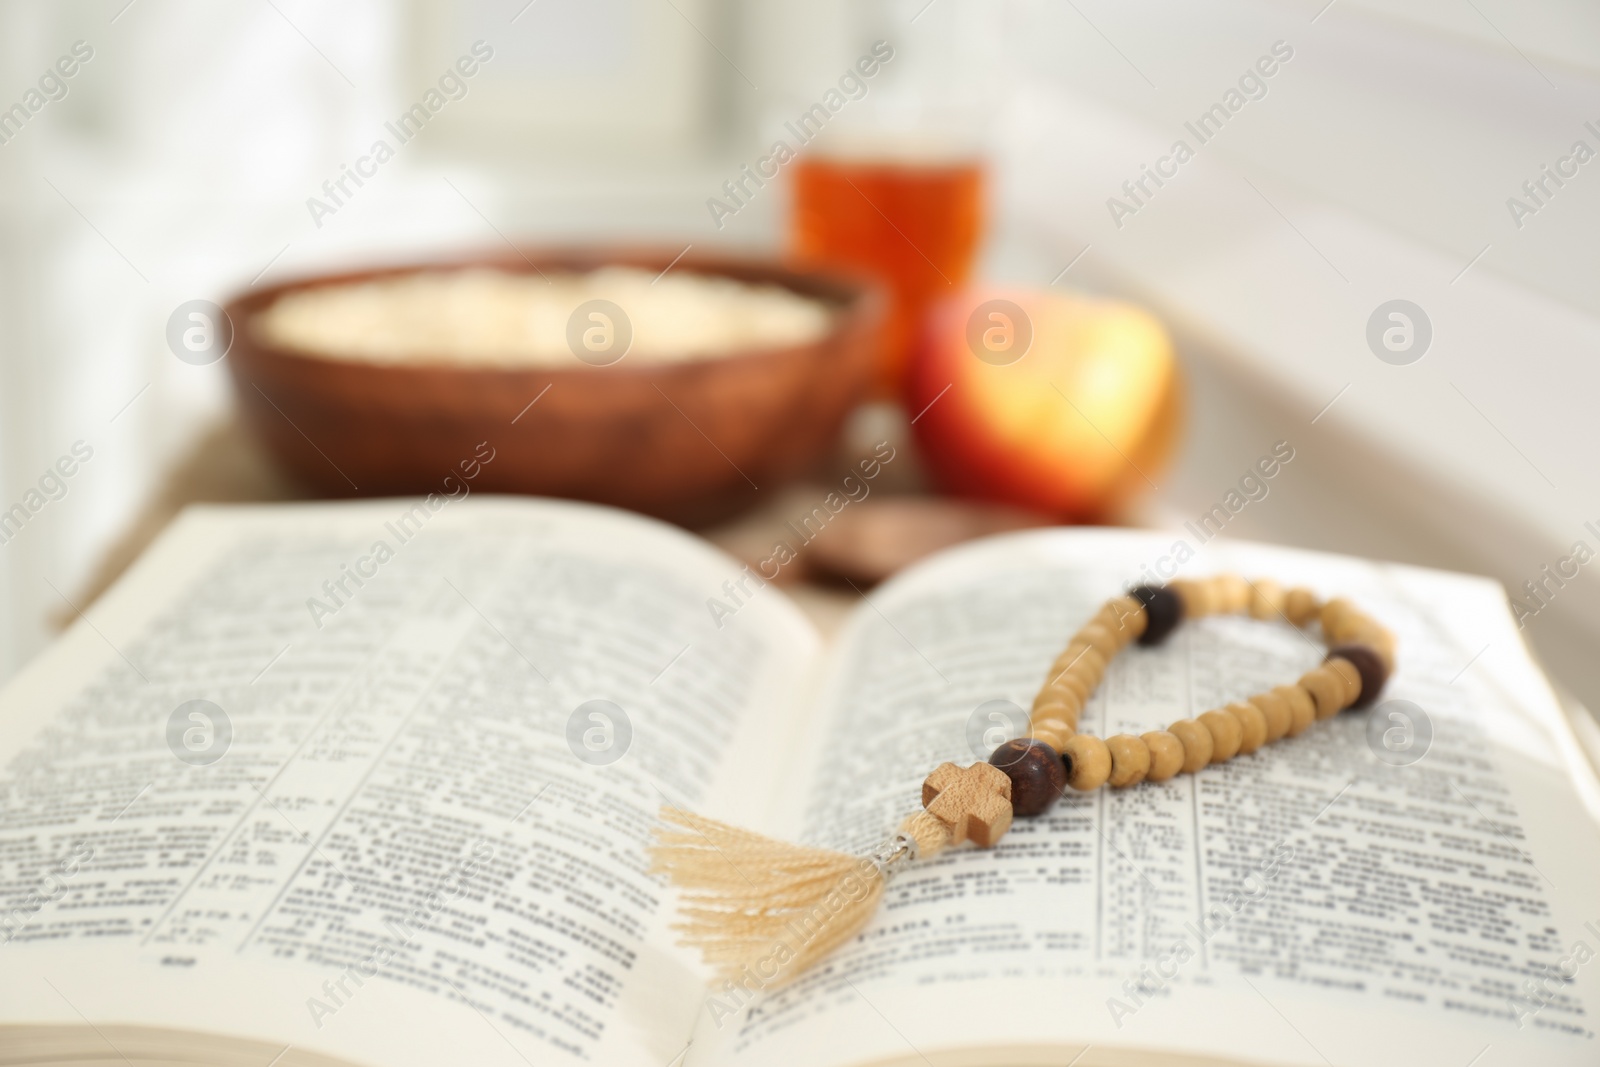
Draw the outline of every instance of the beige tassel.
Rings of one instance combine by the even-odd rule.
[[[918,821],[919,834],[899,834],[871,856],[861,857],[824,849],[787,844],[673,807],[662,807],[663,827],[658,828],[651,871],[665,874],[683,891],[682,922],[673,925],[682,934],[681,943],[700,950],[705,960],[725,978],[744,985],[752,975],[763,988],[788,982],[855,934],[865,925],[881,900],[887,871],[899,862],[914,857],[924,839],[936,851],[943,845],[936,820]]]

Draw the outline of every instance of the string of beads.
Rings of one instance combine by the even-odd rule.
[[[1055,660],[1032,705],[1029,735],[999,745],[988,761],[964,768],[945,762],[923,782],[923,810],[908,817],[900,828],[900,839],[919,856],[929,856],[966,840],[991,848],[1009,828],[1013,816],[1043,813],[1067,788],[1087,792],[1108,784],[1121,789],[1145,781],[1161,782],[1256,750],[1349,708],[1370,706],[1395,668],[1396,640],[1391,632],[1341,597],[1322,603],[1309,588],[1284,589],[1276,582],[1223,575],[1205,579],[1175,581],[1165,586],[1142,586],[1106,602]],[[1281,618],[1302,629],[1316,622],[1329,649],[1324,661],[1296,681],[1141,735],[1121,734],[1105,739],[1076,731],[1080,714],[1113,658],[1129,644],[1160,645],[1184,619],[1231,613],[1266,620]]]

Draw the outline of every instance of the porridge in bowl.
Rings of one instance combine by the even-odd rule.
[[[786,288],[686,270],[656,274],[633,267],[609,266],[586,272],[516,273],[489,268],[424,271],[300,289],[285,293],[253,320],[252,327],[262,341],[325,359],[395,365],[453,365],[510,369],[573,366],[578,344],[615,343],[615,332],[626,330],[630,336],[622,347],[631,362],[672,363],[816,343],[832,328],[828,305]],[[611,303],[626,317],[620,326],[614,313],[595,318],[585,306],[597,300]]]

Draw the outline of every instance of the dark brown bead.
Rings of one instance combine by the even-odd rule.
[[[1161,644],[1183,618],[1183,603],[1176,593],[1167,587],[1143,585],[1133,589],[1129,594],[1143,604],[1147,621],[1145,629],[1137,641],[1140,645],[1153,646]]]
[[[1011,800],[1014,814],[1020,816],[1035,815],[1047,809],[1064,791],[1067,781],[1066,769],[1059,754],[1047,743],[1033,739],[1018,738],[1004,743],[991,755],[989,762],[1006,773],[1011,780]]]
[[[1356,669],[1361,679],[1361,693],[1350,706],[1354,708],[1367,708],[1376,700],[1386,682],[1388,673],[1383,660],[1376,651],[1367,646],[1359,644],[1342,644],[1331,649],[1325,659],[1340,658],[1346,660]]]

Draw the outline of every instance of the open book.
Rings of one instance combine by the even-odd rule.
[[[1524,650],[1498,585],[1476,578],[1261,546],[1208,542],[1185,573],[1236,571],[1350,597],[1400,636],[1400,665],[1384,701],[1194,776],[1063,799],[1046,816],[1019,820],[995,851],[957,849],[898,874],[872,924],[813,971],[780,988],[718,982],[672,940],[673,897],[646,869],[656,813],[667,802],[793,840],[866,851],[918,804],[920,779],[941,761],[974,762],[997,740],[982,707],[998,699],[1025,707],[1065,640],[1102,601],[1170,552],[1172,536],[1105,529],[1054,529],[1005,535],[945,552],[867,595],[830,648],[785,595],[688,533],[616,511],[547,500],[406,501],[189,510],[97,605],[0,695],[0,1063],[367,1064],[371,1067],[591,1063],[651,1067],[854,1067],[869,1064],[1595,1064],[1600,993],[1600,791],[1547,684]],[[1087,732],[1141,732],[1297,677],[1323,650],[1288,625],[1213,617],[1185,625],[1165,647],[1122,654],[1083,714]]]

